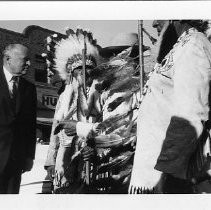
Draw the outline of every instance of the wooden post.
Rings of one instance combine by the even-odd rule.
[[[144,79],[143,81],[144,67],[144,63],[143,48],[143,20],[138,20],[138,30],[139,46],[139,57],[140,73],[140,93],[142,96],[143,87]]]

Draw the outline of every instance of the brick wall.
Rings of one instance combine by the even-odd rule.
[[[43,75],[43,78],[38,77],[40,81],[37,82],[42,82],[47,81],[46,74],[46,64],[44,59],[42,59],[41,55],[42,53],[46,53],[46,38],[50,35],[57,33],[61,38],[65,38],[65,35],[58,33],[54,31],[43,28],[38,26],[32,25],[24,29],[23,33],[19,33],[12,31],[6,29],[0,28],[0,64],[2,67],[2,52],[7,45],[11,43],[20,43],[25,45],[29,47],[30,51],[31,64],[30,69],[27,75],[26,76],[27,79],[34,83],[36,82],[36,72],[39,76]]]

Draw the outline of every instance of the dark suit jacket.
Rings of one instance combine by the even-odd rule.
[[[34,158],[35,154],[36,138],[36,104],[37,102],[35,85],[20,77],[17,98],[16,109],[12,108],[12,103],[9,95],[9,91],[6,79],[2,67],[0,70],[0,174],[4,171],[5,167],[8,163],[8,161],[13,161],[16,167],[20,169],[22,168],[27,158]]]

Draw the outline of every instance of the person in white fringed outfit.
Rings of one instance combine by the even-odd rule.
[[[207,140],[209,127],[210,97],[211,65],[211,45],[206,36],[207,22],[200,20],[170,20],[161,33],[161,37],[160,52],[164,52],[161,58],[160,63],[151,75],[147,92],[139,109],[139,113],[137,125],[137,142],[133,167],[129,191],[131,193],[193,193],[193,180],[197,180],[201,173],[205,173],[210,168],[206,168],[207,160],[203,153],[204,145]],[[165,49],[169,47],[170,39],[175,39],[170,50]]]

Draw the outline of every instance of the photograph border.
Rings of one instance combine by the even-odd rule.
[[[194,18],[199,19],[211,19],[211,14],[210,10],[211,6],[211,2],[207,1],[177,1],[173,2],[161,1],[146,1],[142,2],[138,1],[109,1],[99,1],[101,2],[91,1],[87,2],[77,1],[70,2],[64,1],[60,2],[56,1],[51,2],[49,1],[27,1],[11,1],[5,2],[5,1],[0,3],[1,12],[0,15],[0,20],[72,20],[81,20],[85,19],[90,20],[135,20],[142,19],[146,20],[157,19],[190,19]],[[106,210],[122,208],[120,210],[127,209],[178,209],[182,210],[193,209],[210,209],[210,203],[211,195],[55,195],[48,195],[22,196],[2,195],[4,196],[0,196],[0,201],[4,209],[52,209],[94,209]]]

